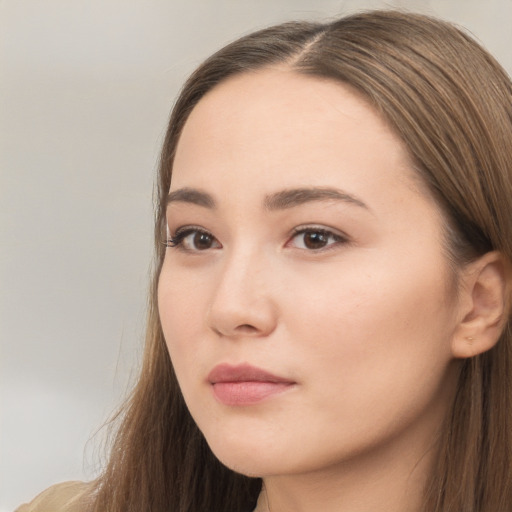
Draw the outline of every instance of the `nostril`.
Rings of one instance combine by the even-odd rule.
[[[253,333],[258,331],[259,330],[255,327],[249,324],[241,324],[243,325],[239,325],[236,329],[237,331],[245,333]]]

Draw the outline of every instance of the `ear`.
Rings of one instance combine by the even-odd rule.
[[[456,327],[452,341],[452,355],[457,358],[468,358],[482,353],[490,349],[497,343],[507,319],[509,306],[509,277],[510,273],[506,261],[499,252],[495,251],[485,254],[477,260],[467,265],[462,272],[459,299],[462,320]]]

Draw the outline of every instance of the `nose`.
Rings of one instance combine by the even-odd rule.
[[[244,254],[237,255],[233,254],[224,261],[219,273],[219,278],[210,303],[207,318],[208,325],[218,336],[235,338],[240,337],[264,337],[269,335],[276,329],[278,313],[274,295],[274,287],[275,281],[272,275],[271,266],[261,256]]]

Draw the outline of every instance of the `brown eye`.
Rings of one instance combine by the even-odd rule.
[[[175,247],[188,252],[196,252],[220,248],[222,247],[218,240],[209,232],[198,228],[190,227],[191,228],[185,227],[186,228],[179,229],[174,236],[168,239],[166,245],[171,248]]]
[[[194,249],[199,250],[203,250],[210,249],[212,246],[214,241],[214,237],[208,233],[204,232],[197,231],[193,236],[192,245]]]
[[[289,244],[297,248],[312,251],[319,251],[330,248],[330,247],[347,241],[346,238],[327,229],[316,228],[312,227],[312,228],[297,229]]]
[[[303,242],[305,247],[309,249],[320,249],[324,247],[328,244],[329,238],[325,233],[317,232],[308,232],[303,234]]]

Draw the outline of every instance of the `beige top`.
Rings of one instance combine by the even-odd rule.
[[[82,499],[90,488],[90,484],[84,482],[72,481],[58,484],[51,487],[44,491],[35,498],[30,503],[24,504],[17,508],[14,512],[83,512],[84,508]]]

